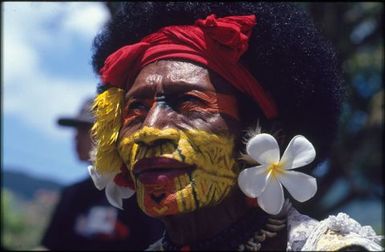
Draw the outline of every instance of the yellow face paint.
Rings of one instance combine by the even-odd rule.
[[[134,181],[137,192],[138,203],[142,210],[151,216],[162,216],[190,212],[202,207],[219,203],[229,192],[231,188],[236,182],[237,167],[233,155],[234,139],[230,136],[224,136],[206,132],[201,130],[189,130],[185,131],[168,128],[163,130],[147,127],[144,128],[127,137],[120,139],[118,147],[120,155],[127,166]],[[196,168],[191,171],[181,169],[181,172],[174,176],[172,176],[162,182],[151,183],[135,178],[133,169],[139,160],[147,158],[163,158],[161,157],[175,160]]]

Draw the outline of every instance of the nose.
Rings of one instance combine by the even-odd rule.
[[[154,102],[152,106],[148,112],[142,126],[146,126],[159,129],[167,128],[169,125],[171,120],[170,119],[170,112],[169,107],[166,103],[165,98],[165,96],[161,95],[160,96],[156,96]]]
[[[173,125],[175,125],[172,118],[173,111],[166,102],[165,95],[158,94],[155,98],[152,106],[147,113],[146,117],[142,125],[143,127],[139,134],[134,138],[134,142],[140,145],[150,147],[161,146],[165,144],[171,144],[174,146],[178,141],[180,136],[178,132]]]
[[[152,146],[161,145],[167,143],[176,143],[180,137],[178,132],[173,125],[172,111],[166,102],[164,96],[157,96],[152,106],[148,112],[145,119],[143,123],[143,127],[139,134],[134,139],[135,143],[141,145]]]
[[[180,136],[179,132],[175,129],[171,128],[163,129],[152,128],[148,127],[144,127],[139,133],[134,136],[134,142],[139,145],[145,147],[151,147],[149,148],[165,145],[170,145],[170,144],[175,147],[180,137]]]
[[[74,140],[76,143],[80,141],[80,133],[79,129],[77,129],[74,135]]]

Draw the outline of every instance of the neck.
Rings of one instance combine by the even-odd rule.
[[[165,225],[166,231],[168,236],[173,243],[177,245],[181,245],[189,244],[211,238],[230,226],[242,217],[250,208],[247,204],[244,197],[240,191],[238,189],[231,191],[230,195],[219,204],[215,206],[202,208],[190,213],[181,214],[172,216],[166,216],[161,219]]]

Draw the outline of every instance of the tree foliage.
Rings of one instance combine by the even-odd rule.
[[[2,234],[1,236],[3,249],[18,250],[22,250],[31,249],[39,247],[41,238],[50,218],[54,205],[55,201],[45,201],[41,197],[34,198],[31,200],[24,200],[17,195],[5,189],[2,189],[1,194],[1,212]]]
[[[330,214],[342,209],[355,200],[366,199],[381,201],[383,194],[382,169],[383,100],[383,64],[384,60],[383,51],[383,3],[377,2],[357,2],[353,3],[345,2],[335,3],[326,2],[322,3],[300,3],[313,17],[321,32],[334,44],[340,60],[345,82],[346,95],[340,120],[340,125],[338,137],[333,148],[331,157],[323,167],[317,170],[323,170],[318,179],[319,191],[312,200],[301,209],[318,218],[322,218]],[[338,184],[343,185],[339,190],[340,196],[332,189],[337,189]]]

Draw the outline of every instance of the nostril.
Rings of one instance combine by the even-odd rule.
[[[169,139],[155,139],[152,141],[146,141],[146,142],[142,140],[135,140],[134,142],[139,145],[142,146],[146,146],[150,147],[163,145],[164,144],[169,143],[173,140]]]
[[[171,141],[170,139],[158,139],[150,143],[151,146],[157,146],[165,144]]]
[[[180,133],[176,129],[170,128],[165,129],[161,129],[149,127],[147,127],[147,126],[142,129],[133,135],[133,142],[136,144],[148,147],[148,146],[152,146],[166,143],[168,144],[172,143],[174,144],[178,142],[180,137]]]
[[[134,143],[141,146],[146,145],[146,143],[144,141],[140,140],[134,140]]]

